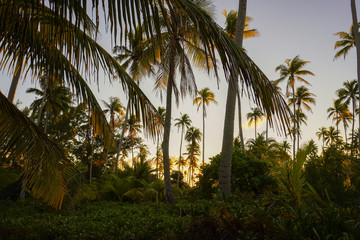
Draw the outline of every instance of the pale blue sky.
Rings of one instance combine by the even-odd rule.
[[[248,0],[248,8],[247,15],[254,18],[250,26],[257,29],[260,33],[260,37],[245,40],[244,45],[248,54],[270,79],[276,79],[280,76],[275,71],[275,67],[283,63],[286,58],[293,58],[299,54],[304,59],[312,62],[306,67],[317,75],[306,79],[312,84],[310,91],[317,95],[317,104],[313,108],[313,114],[308,113],[308,125],[302,127],[303,135],[302,143],[311,139],[318,140],[314,133],[322,126],[328,127],[332,123],[327,118],[326,110],[331,106],[337,89],[341,87],[344,81],[356,79],[355,50],[351,51],[346,60],[340,59],[333,61],[335,52],[333,48],[337,39],[333,34],[340,31],[348,31],[351,23],[350,1],[338,0]],[[206,122],[206,158],[213,156],[221,151],[225,103],[227,88],[227,84],[223,76],[218,90],[215,78],[209,77],[204,73],[197,72],[196,76],[198,83],[198,88],[209,87],[215,94],[218,104],[210,106],[207,111],[208,115]],[[99,91],[94,83],[92,87],[98,99],[108,100],[108,96],[120,96],[124,103],[126,101],[120,85],[114,82],[111,86],[105,79],[100,81]],[[192,105],[192,100],[188,97],[181,102],[179,108],[173,107],[173,119],[180,117],[180,112],[189,114],[193,121],[193,125],[202,129],[202,115],[196,111],[196,107]],[[215,0],[214,4],[217,12],[216,19],[220,25],[224,25],[224,18],[221,13],[225,7],[229,11],[237,8],[238,0]],[[156,107],[160,105],[164,106],[153,92],[153,80],[147,79],[140,85]],[[170,156],[178,155],[179,150],[180,138],[176,128],[173,128],[170,139],[171,143]],[[23,106],[33,99],[23,93],[31,85],[31,81],[27,80],[24,85],[20,85],[16,98],[23,102]],[[10,84],[10,78],[6,75],[0,75],[2,79],[0,83],[0,90],[7,94]],[[111,51],[111,41],[104,32],[100,42],[107,50]],[[245,115],[253,104],[243,99],[243,111]],[[254,129],[245,129],[244,133],[247,140],[254,137]],[[270,136],[282,140],[274,132],[270,132]],[[154,153],[155,146],[150,143],[150,150]],[[264,131],[266,127],[261,125],[258,132]],[[360,1],[357,0],[358,9],[360,9]],[[238,134],[237,126],[234,132]],[[285,83],[281,86],[285,89]]]

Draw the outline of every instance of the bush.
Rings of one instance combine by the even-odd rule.
[[[272,189],[276,184],[275,180],[270,174],[270,164],[262,159],[258,159],[234,146],[232,160],[231,184],[232,192],[253,192],[256,194],[262,193],[267,190]],[[208,198],[215,194],[217,190],[219,171],[220,161],[221,155],[219,154],[212,158],[210,164],[206,165],[202,168],[202,173],[200,176],[198,185],[203,196]]]

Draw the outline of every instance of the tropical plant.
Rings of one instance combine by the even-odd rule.
[[[306,65],[310,63],[309,61],[302,60],[299,55],[292,59],[286,59],[284,64],[277,66],[275,70],[280,72],[280,81],[287,79],[286,91],[286,95],[288,95],[290,87],[292,90],[292,95],[295,96],[295,81],[303,82],[304,83],[308,85],[310,85],[310,83],[303,78],[303,76],[310,75],[315,75],[311,71],[303,69]],[[295,160],[295,156],[296,150],[295,152],[296,131],[294,131],[293,132],[293,157]],[[293,129],[295,130],[296,128],[296,121],[294,121],[293,125]],[[293,106],[293,114],[295,114],[295,103]]]
[[[357,104],[357,100],[359,96],[359,90],[358,83],[356,79],[353,80],[344,82],[343,85],[344,87],[337,90],[337,94],[339,98],[343,103],[348,104],[351,102],[352,106],[352,113],[353,119],[352,119],[351,140],[351,157],[353,154],[354,140],[355,120],[355,112]]]
[[[344,60],[352,47],[353,48],[355,45],[354,30],[353,25],[352,25],[349,32],[345,32],[343,31],[333,34],[341,39],[335,42],[334,50],[339,49],[336,53],[334,57],[334,59],[336,59],[342,56],[344,57]],[[358,27],[360,27],[360,26],[358,23]]]
[[[202,157],[202,165],[204,165],[205,145],[205,126],[206,110],[206,106],[207,106],[212,102],[216,104],[217,104],[216,99],[215,101],[215,96],[213,92],[211,92],[209,88],[205,88],[198,91],[198,97],[195,98],[193,102],[193,104],[197,104],[198,106],[197,110],[198,112],[200,108],[202,105],[203,115],[203,130],[202,134],[203,138],[202,140],[203,144]]]
[[[180,151],[178,163],[178,172],[182,172],[180,171],[180,167],[182,162],[182,144],[184,132],[185,127],[187,130],[190,126],[192,121],[191,121],[190,117],[186,114],[181,114],[180,118],[176,118],[175,121],[176,122],[175,125],[176,126],[178,127],[178,131],[181,127],[181,136],[180,147]],[[178,174],[177,188],[178,187],[179,187],[180,178],[180,174]]]
[[[328,131],[327,131],[326,127],[322,127],[318,129],[320,130],[316,132],[316,136],[317,136],[319,140],[322,139],[322,144],[323,142],[322,146],[324,151],[325,144],[325,140],[327,135],[328,135]]]
[[[247,113],[246,118],[247,116],[248,122],[248,126],[250,127],[254,122],[255,130],[255,139],[257,136],[257,131],[256,133],[257,125],[258,121],[260,121],[264,118],[264,114],[260,109],[256,107],[257,108],[251,108],[252,112]]]
[[[316,96],[316,95],[308,91],[310,90],[305,86],[301,86],[296,89],[296,90],[295,94],[290,97],[289,100],[289,105],[296,105],[297,107],[296,112],[297,110],[296,117],[294,120],[296,122],[298,135],[297,142],[297,149],[299,149],[300,127],[300,118],[299,118],[302,112],[302,106],[308,111],[312,112],[311,108],[309,104],[311,104],[315,105],[316,102],[314,97]]]
[[[228,35],[230,37],[234,40],[235,40],[236,31],[237,27],[237,22],[239,17],[237,11],[230,11],[228,14],[226,9],[224,9],[223,14],[224,15],[226,19],[225,24],[225,31]],[[242,147],[243,150],[244,148],[244,140],[242,126],[242,116],[241,103],[240,92],[238,89],[237,93],[238,107],[238,122],[240,143]],[[243,38],[245,38],[245,39],[259,36],[258,30],[254,29],[249,29],[249,24],[252,20],[252,18],[247,16],[245,19],[243,34]]]
[[[104,111],[104,112],[109,114],[110,116],[110,126],[113,132],[115,128],[115,114],[119,114],[123,119],[125,115],[124,112],[124,107],[118,97],[110,97],[109,100],[109,102],[103,101],[103,105],[104,104],[106,108]]]
[[[189,166],[189,182],[190,186],[192,185],[193,181],[194,168],[197,164],[197,160],[196,156],[198,156],[200,152],[200,148],[198,142],[201,141],[201,137],[202,135],[199,129],[194,127],[189,127],[185,135],[185,140],[189,142],[189,146],[188,144],[187,149],[188,160],[190,161]]]
[[[141,132],[141,126],[139,123],[139,121],[135,115],[131,115],[126,124],[126,128],[128,132],[128,136],[130,140],[131,144],[132,162],[132,166],[135,166],[135,162],[134,155],[133,151],[135,146],[138,142],[140,138],[136,136],[138,135],[137,134]]]
[[[332,117],[332,120],[335,121],[336,127],[336,131],[338,131],[338,126],[340,122],[343,122],[345,131],[346,131],[347,122],[348,121],[352,119],[351,114],[349,111],[347,104],[343,103],[342,104],[340,99],[337,99],[333,101],[334,106],[327,109],[328,114],[328,118]],[[346,136],[346,132],[345,133],[345,138]]]
[[[358,26],[358,20],[356,7],[355,0],[350,0],[351,5],[352,19],[352,26],[354,38],[355,48],[356,48],[357,64],[357,74],[358,86],[360,86],[360,38]],[[360,136],[359,134],[358,143],[359,144],[358,147],[360,153]],[[360,114],[359,116],[359,123],[360,121]]]

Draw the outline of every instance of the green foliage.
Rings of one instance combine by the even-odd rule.
[[[346,193],[346,189],[344,184],[346,179],[346,174],[344,164],[346,157],[343,152],[339,150],[334,146],[332,146],[325,150],[322,156],[315,158],[310,159],[305,165],[305,174],[307,182],[318,192],[320,196],[324,199],[330,198],[331,201],[335,201],[341,204],[344,200],[344,194]]]
[[[233,148],[231,182],[232,192],[253,192],[258,194],[273,188],[276,184],[274,179],[271,175],[270,168],[270,164],[263,159],[259,159],[243,151],[237,147]],[[216,193],[218,179],[220,160],[221,155],[219,154],[212,158],[210,164],[206,165],[202,168],[202,173],[200,177],[198,185],[204,197],[209,197]]]

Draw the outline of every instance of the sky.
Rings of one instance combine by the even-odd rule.
[[[245,40],[243,45],[247,53],[267,76],[271,80],[279,79],[279,73],[275,72],[275,68],[289,58],[293,58],[298,55],[303,59],[311,62],[305,69],[312,71],[316,76],[306,78],[311,84],[310,91],[316,95],[316,106],[312,106],[312,112],[307,112],[308,119],[307,126],[302,126],[303,136],[301,140],[301,144],[305,143],[311,139],[318,140],[315,134],[320,127],[328,127],[333,124],[327,117],[327,109],[331,107],[336,96],[335,91],[340,88],[346,80],[352,80],[356,78],[356,64],[355,49],[351,50],[346,59],[334,59],[335,52],[334,45],[338,38],[333,34],[340,31],[349,31],[352,22],[350,6],[350,1],[338,0],[248,0],[247,15],[254,18],[249,27],[258,29],[260,37]],[[207,108],[205,148],[205,160],[221,152],[227,90],[227,82],[221,73],[219,87],[216,79],[212,76],[208,76],[206,72],[195,70],[198,90],[208,86],[214,92],[217,104],[212,104]],[[122,92],[120,83],[114,82],[111,85],[105,77],[98,86],[94,83],[90,84],[98,100],[108,100],[110,96],[119,96],[123,102],[126,106],[126,98]],[[181,100],[178,108],[174,105],[172,115],[172,124],[174,119],[180,117],[180,113],[186,113],[191,117],[193,126],[202,129],[202,111],[197,112],[197,107],[192,104],[192,99],[188,97]],[[224,9],[231,10],[237,10],[239,0],[213,0],[216,21],[220,26],[224,26],[225,18],[221,13]],[[140,86],[155,106],[165,106],[165,102],[161,102],[153,90],[154,79],[144,79]],[[27,78],[25,83],[21,83],[15,97],[15,102],[18,98],[22,103],[20,108],[30,104],[34,97],[25,93],[26,89],[35,85]],[[254,137],[254,128],[247,126],[245,114],[255,105],[244,97],[242,100],[244,136],[246,140]],[[178,156],[181,136],[176,127],[172,127],[170,139],[170,156]],[[113,46],[110,37],[103,29],[99,43],[110,52]],[[11,78],[8,74],[1,74],[0,89],[6,95],[10,86]],[[291,141],[290,137],[280,136],[271,130],[268,135],[280,141],[285,140]],[[153,157],[155,153],[155,143],[150,139],[146,141]],[[258,133],[266,130],[263,122],[258,128]],[[235,125],[235,135],[238,135],[238,127]],[[360,0],[356,0],[359,13]],[[285,82],[280,85],[285,91]],[[341,125],[339,130],[343,130]]]

